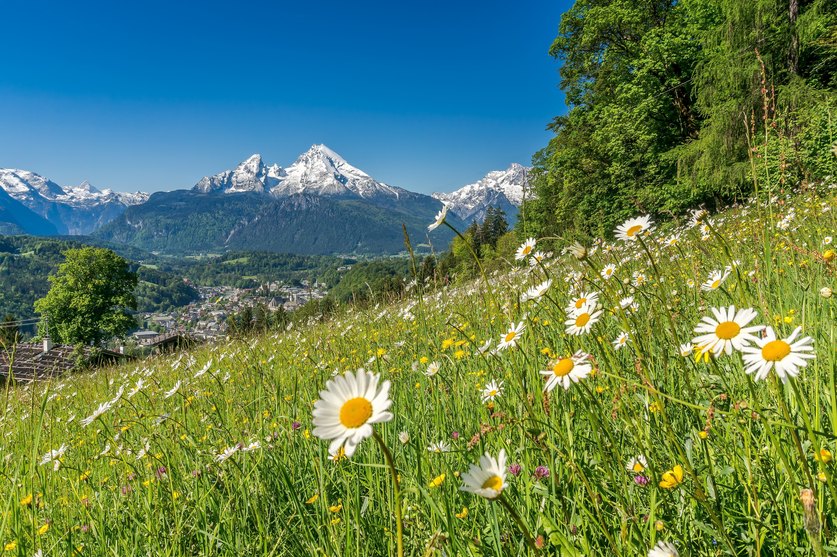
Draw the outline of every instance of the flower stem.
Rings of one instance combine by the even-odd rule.
[[[384,454],[387,465],[390,470],[393,483],[395,506],[395,511],[397,534],[396,543],[397,541],[397,557],[403,557],[403,529],[400,484],[397,471],[395,467],[393,458],[390,451],[376,430],[373,435]]]
[[[528,544],[536,553],[540,553],[540,550],[537,545],[529,530],[526,526],[517,512],[510,504],[502,492],[497,499],[511,516],[518,527],[523,533]]]

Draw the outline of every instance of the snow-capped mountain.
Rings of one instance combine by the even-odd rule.
[[[115,192],[109,189],[98,190],[86,181],[79,185],[63,187],[40,175],[29,171],[16,169],[0,169],[0,187],[12,198],[41,217],[52,223],[58,234],[87,234],[121,214],[129,206],[144,203],[148,198],[148,194]]]
[[[508,169],[500,171],[492,171],[476,183],[466,185],[451,193],[432,193],[433,197],[448,205],[449,210],[465,221],[470,222],[483,220],[488,207],[498,207],[505,211],[510,221],[516,220],[517,208],[523,203],[524,197],[530,198],[532,194],[529,189],[528,176],[531,169],[514,162]]]
[[[383,196],[396,199],[410,192],[377,181],[364,172],[350,164],[338,154],[323,144],[314,145],[287,168],[275,164],[267,166],[260,155],[255,154],[241,163],[233,170],[227,170],[215,175],[202,178],[194,187],[195,191],[206,193],[220,192],[230,194],[246,192],[267,193],[275,197],[282,197],[303,194],[338,197],[360,197],[366,199]]]
[[[239,164],[234,170],[226,170],[213,176],[204,177],[194,186],[193,190],[205,193],[221,192],[226,193],[241,193],[246,192],[265,193],[278,183],[285,174],[283,169],[278,165],[266,166],[259,154],[255,154]]]

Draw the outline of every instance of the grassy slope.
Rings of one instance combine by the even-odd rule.
[[[833,544],[837,495],[832,463],[813,458],[822,447],[837,451],[836,300],[821,298],[819,288],[835,285],[835,264],[822,261],[823,238],[835,230],[834,189],[818,197],[807,195],[760,208],[752,206],[712,218],[714,232],[703,242],[697,229],[684,230],[678,247],[663,246],[668,233],[657,232],[648,240],[661,278],[637,246],[596,251],[587,264],[557,255],[544,269],[523,266],[490,278],[494,291],[488,295],[477,282],[408,301],[413,319],[405,319],[405,305],[353,312],[329,323],[201,349],[193,353],[7,391],[0,443],[0,540],[10,555],[69,554],[78,547],[83,555],[393,555],[392,489],[380,450],[368,439],[351,460],[330,461],[326,442],[310,437],[312,404],[332,372],[367,367],[391,380],[394,421],[377,427],[394,453],[405,491],[406,555],[421,555],[432,546],[457,555],[525,555],[521,532],[500,506],[462,492],[457,475],[484,452],[504,448],[523,471],[509,480],[508,500],[549,546],[549,555],[645,555],[658,539],[674,541],[684,555],[814,555],[804,527],[799,489],[812,487]],[[814,338],[817,358],[784,388],[775,378],[755,384],[745,373],[738,353],[706,362],[680,356],[679,349],[708,308],[731,304],[758,309],[757,323],[772,325],[785,337],[797,325]],[[563,332],[568,279],[574,271],[583,274],[583,290],[598,290],[605,313],[590,334],[572,338]],[[594,355],[597,372],[579,384],[544,395],[538,371],[547,368],[550,353],[565,355],[582,349]],[[485,356],[476,349],[489,339],[495,344],[513,320],[527,323],[518,349]],[[517,294],[544,279],[545,271],[555,280],[547,298],[518,307]],[[720,291],[702,292],[698,286],[709,273],[735,261],[739,263]],[[642,487],[624,467],[638,453],[647,456],[649,485]],[[506,382],[492,410],[480,401],[480,388],[492,378]],[[679,464],[686,470],[683,483],[671,491],[656,486],[665,471]],[[79,422],[123,387],[125,396],[87,428]],[[215,456],[228,447],[260,440],[262,447],[216,463]],[[38,464],[43,454],[67,444],[59,469]],[[610,261],[620,264],[615,280],[604,281],[594,272]],[[631,332],[630,344],[616,352],[610,343],[622,329]],[[632,314],[614,308],[630,293],[640,307]],[[797,211],[788,231],[775,226],[792,204]],[[449,453],[429,453],[425,447],[443,439],[452,445]],[[437,377],[423,376],[427,361],[442,363]],[[633,271],[643,272],[648,281],[637,288],[629,284]],[[538,480],[532,475],[538,465],[549,467],[550,476]],[[140,378],[146,384],[135,396],[127,396]],[[410,442],[403,446],[396,435],[409,431]]]

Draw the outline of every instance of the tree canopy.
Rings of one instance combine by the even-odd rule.
[[[135,289],[137,285],[137,274],[131,270],[129,262],[108,249],[88,247],[65,251],[65,262],[60,265],[56,273],[48,278],[52,286],[46,296],[35,302],[35,310],[45,318],[50,336],[58,342],[70,344],[87,343],[98,344],[114,336],[122,336],[135,326],[135,320],[128,310],[136,309]]]
[[[700,204],[718,206],[751,194],[757,172],[765,190],[773,191],[822,178],[837,171],[829,150],[837,137],[837,4],[831,0],[578,0],[562,19],[550,54],[562,61],[561,84],[570,108],[567,114],[555,118],[549,127],[555,134],[547,147],[534,156],[536,198],[526,204],[526,232],[542,235],[561,234],[568,230],[597,234],[611,232],[615,223],[638,213],[674,214]]]

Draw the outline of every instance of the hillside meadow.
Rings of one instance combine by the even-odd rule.
[[[645,218],[632,219],[617,230],[615,239],[584,246],[553,240],[561,251],[545,252],[543,238],[524,243],[505,271],[453,286],[410,284],[408,298],[396,304],[347,309],[329,320],[126,366],[5,389],[0,423],[0,552],[4,555],[313,555],[334,556],[411,555],[722,556],[823,555],[837,553],[835,453],[837,449],[837,319],[834,235],[837,188],[823,186],[710,215],[698,211],[680,224],[658,225]]]

